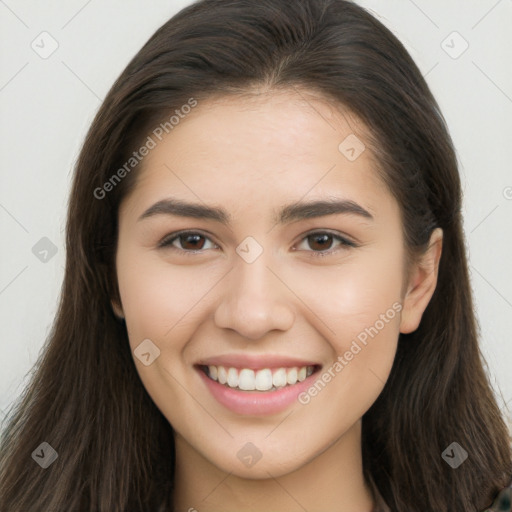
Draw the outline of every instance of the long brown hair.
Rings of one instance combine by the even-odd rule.
[[[216,95],[243,94],[260,85],[270,89],[299,87],[320,93],[332,103],[356,114],[371,132],[369,143],[377,158],[377,169],[400,205],[406,244],[411,256],[422,253],[435,226],[444,229],[444,241],[437,288],[416,332],[400,336],[395,362],[383,392],[363,418],[362,448],[365,477],[393,511],[479,511],[488,506],[499,489],[508,484],[512,474],[511,440],[484,369],[472,301],[461,215],[461,186],[454,149],[443,116],[420,71],[397,38],[364,9],[346,0],[202,0],[184,9],[158,29],[115,82],[94,119],[77,162],[69,204],[66,241],[67,255],[64,280],[56,319],[30,383],[6,422],[0,449],[0,510],[8,512],[97,510],[106,511],[171,510],[174,460],[173,430],[144,389],[131,356],[125,324],[113,315],[110,300],[118,298],[115,264],[118,208],[136,182],[137,166],[110,186],[107,194],[94,194],[125,164],[155,126],[193,98],[198,103]],[[30,456],[42,441],[50,444],[59,455],[51,466],[43,470]],[[442,459],[441,453],[455,440],[470,456],[455,470]]]

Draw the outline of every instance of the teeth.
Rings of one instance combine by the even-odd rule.
[[[242,390],[255,390],[255,375],[253,370],[249,369],[242,369],[239,375],[239,388]]]
[[[290,385],[292,385],[296,383],[297,381],[297,368],[291,368],[287,373],[287,383]]]
[[[302,382],[314,372],[314,367],[310,366],[286,368],[280,368],[273,370],[267,368],[255,371],[251,369],[239,369],[232,367],[226,368],[222,366],[208,365],[208,375],[211,379],[216,381],[229,387],[247,391],[266,391],[270,390],[274,391],[288,385],[293,385],[298,382]]]
[[[284,368],[280,368],[275,372],[274,373],[272,377],[273,382],[273,386],[277,388],[285,386],[287,383],[286,371]]]
[[[218,382],[222,384],[226,384],[227,382],[227,373],[225,368],[221,366],[217,368],[218,376]]]
[[[233,387],[238,387],[239,382],[238,371],[234,368],[229,368],[228,372],[227,373],[227,382],[228,386]]]
[[[217,380],[218,373],[217,371],[217,367],[212,365],[208,366],[208,369],[210,377],[214,380]]]
[[[270,390],[273,384],[272,373],[270,369],[259,370],[256,374],[255,379],[255,386],[257,390],[263,391]]]

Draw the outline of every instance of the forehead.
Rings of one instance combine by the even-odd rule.
[[[374,156],[368,144],[367,130],[355,115],[317,94],[298,89],[213,98],[201,102],[156,144],[140,166],[131,204],[145,205],[149,202],[165,198],[166,194],[210,203],[229,204],[236,209],[249,208],[260,210],[269,202],[283,204],[307,196],[311,199],[317,196],[334,195],[360,201],[365,197],[367,209],[372,210],[374,203],[387,191],[378,176]]]

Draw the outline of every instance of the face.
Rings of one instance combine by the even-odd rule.
[[[115,309],[125,317],[132,352],[143,385],[175,430],[178,454],[185,451],[225,471],[249,478],[284,475],[306,465],[360,426],[360,419],[379,395],[392,368],[399,332],[413,331],[429,298],[429,287],[418,293],[418,282],[405,282],[405,256],[399,206],[378,177],[370,149],[364,147],[364,127],[353,117],[339,113],[315,95],[275,91],[248,99],[231,97],[201,103],[151,150],[142,163],[135,188],[121,205],[116,265],[121,302]]]

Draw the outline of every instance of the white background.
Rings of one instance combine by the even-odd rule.
[[[0,419],[23,388],[51,326],[56,309],[64,268],[64,226],[71,175],[85,133],[110,86],[133,56],[160,25],[191,1],[93,0],[45,1],[0,0],[0,138],[1,152],[0,221]],[[457,150],[465,195],[464,214],[471,275],[482,336],[482,348],[500,405],[512,404],[512,269],[510,256],[512,247],[512,175],[510,162],[512,139],[512,0],[366,0],[357,2],[369,9],[400,38],[426,77],[448,123]],[[57,254],[43,264],[31,251],[40,238],[47,237],[57,246]],[[32,49],[31,44],[50,48],[51,38],[58,42],[58,49],[45,60]],[[452,58],[443,47],[454,55],[463,49],[464,39],[470,47],[457,58]],[[39,36],[45,30],[51,36]]]

